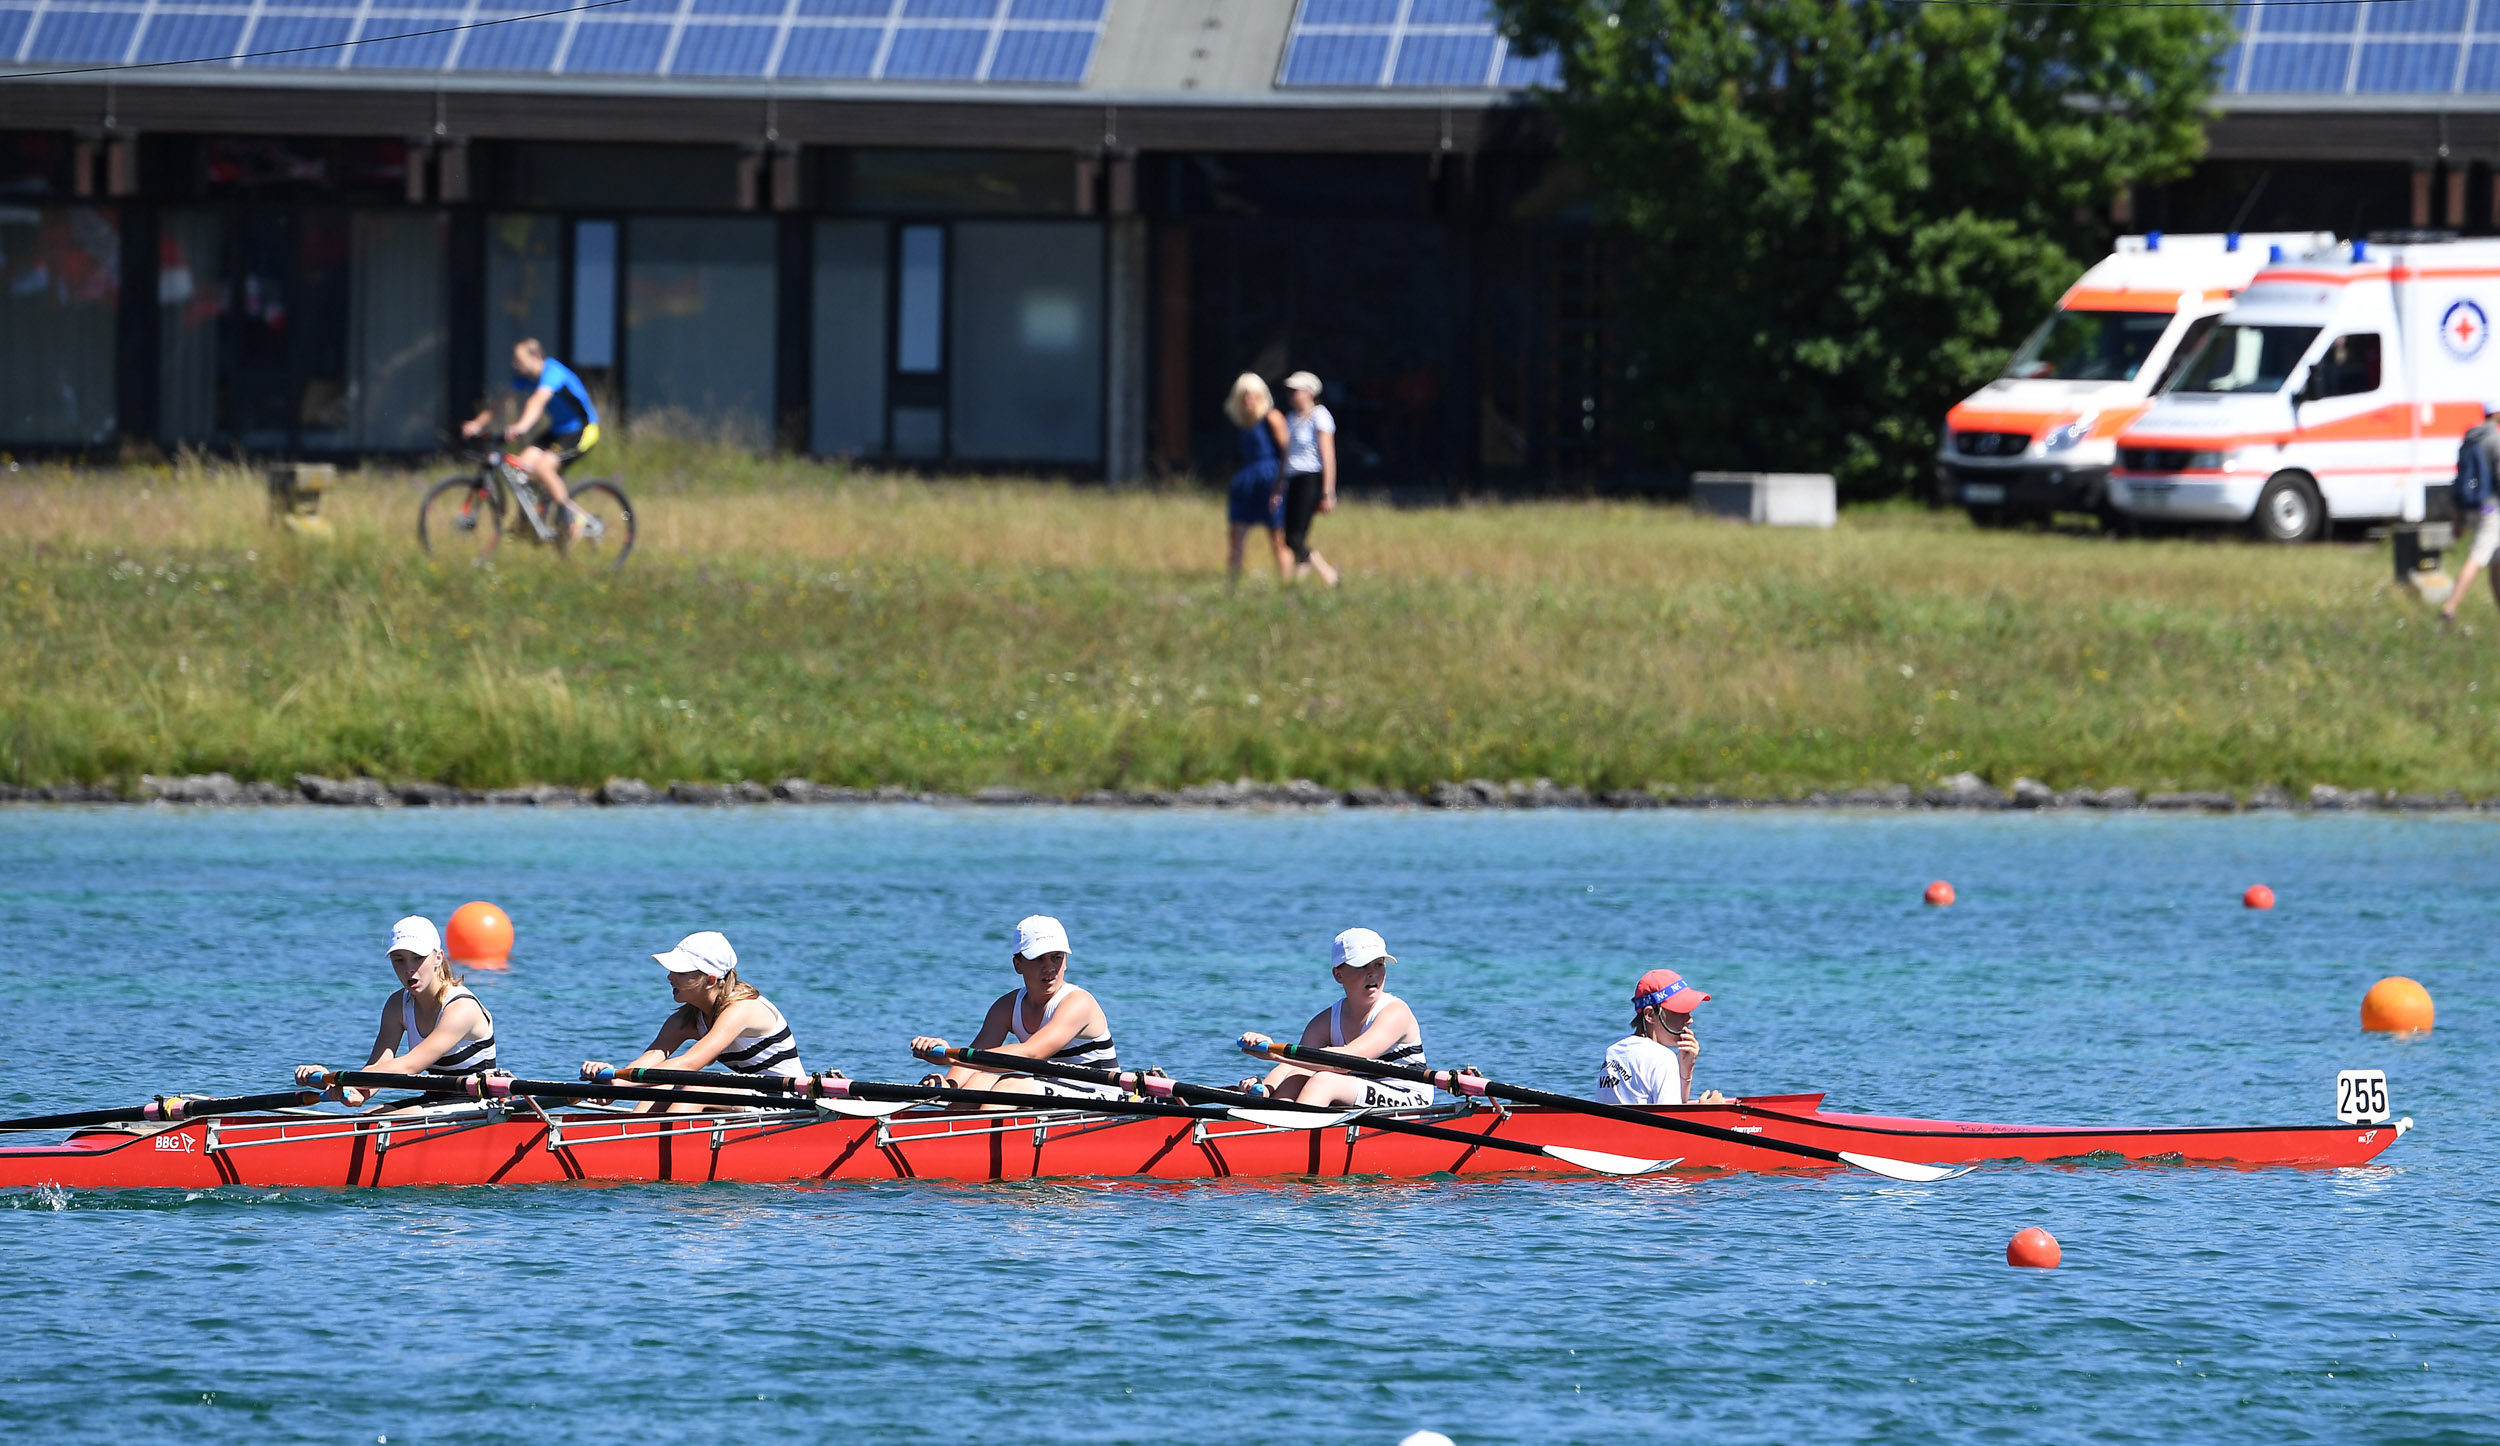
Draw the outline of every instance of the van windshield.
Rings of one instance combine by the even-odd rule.
[[[2008,378],[2095,381],[2133,381],[2174,317],[2170,312],[2058,311],[2036,329],[2010,361],[2003,375]]]
[[[2275,393],[2283,387],[2321,328],[2313,327],[2224,323],[2215,327],[2182,366],[2171,390],[2190,393]]]

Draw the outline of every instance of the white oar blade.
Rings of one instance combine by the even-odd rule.
[[[881,1119],[910,1108],[924,1101],[873,1101],[836,1098],[820,1098],[814,1102],[821,1111],[832,1114],[860,1118]]]
[[[1603,1152],[1553,1145],[1542,1146],[1543,1153],[1553,1158],[1599,1173],[1622,1176],[1642,1175],[1664,1171],[1680,1162],[1680,1158],[1664,1160],[1640,1159]]]
[[[1921,1164],[1842,1151],[1838,1153],[1843,1161],[1858,1168],[1901,1181],[1923,1183],[1952,1179],[1971,1172],[1972,1166],[1957,1167]]]
[[[1311,1113],[1288,1110],[1270,1110],[1250,1108],[1233,1108],[1226,1111],[1230,1118],[1273,1129],[1286,1130],[1316,1130],[1334,1127],[1355,1120],[1366,1112],[1360,1109],[1337,1112]]]

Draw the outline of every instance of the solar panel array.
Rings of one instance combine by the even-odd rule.
[[[1288,87],[1369,88],[1511,88],[1555,84],[1559,74],[1558,58],[1516,55],[1497,26],[1489,0],[1301,0],[1278,81]]]
[[[1107,0],[630,0],[572,14],[525,19],[580,0],[13,0],[0,6],[0,56],[28,66],[203,60],[227,68],[499,72],[644,77],[1080,84],[1093,60]]]
[[[2401,4],[2347,2],[2297,6],[2251,6],[2239,11],[2239,39],[2221,61],[2220,88],[2228,94],[2488,94],[2500,90],[2500,0],[2410,0]]]

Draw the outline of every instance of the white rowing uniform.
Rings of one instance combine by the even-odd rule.
[[[465,986],[456,986],[444,997],[443,1006],[446,1010],[451,1002],[464,998],[478,1002],[486,1031],[482,1037],[464,1040],[427,1067],[426,1073],[462,1076],[483,1074],[496,1069],[497,1060],[492,1018],[474,992]],[[419,1027],[412,993],[404,988],[398,992],[403,1033],[399,1053],[403,1057],[428,1036]],[[441,1013],[438,1009],[437,1022],[439,1027]]]
[[[1401,1108],[1431,1105],[1435,1088],[1429,1084],[1404,1080],[1368,1078],[1348,1074],[1343,1077],[1355,1080],[1365,1087],[1361,1104],[1368,1108]],[[1411,1036],[1400,1040],[1379,1057],[1380,1062],[1422,1068],[1427,1064],[1418,1021]],[[1329,1014],[1329,1048],[1341,1049],[1369,1028],[1386,998],[1366,1015],[1362,1027],[1349,1036],[1343,1025],[1343,999],[1332,1004]]]
[[[1049,1057],[1053,1062],[1102,1070],[1119,1069],[1114,1042],[1108,1033],[1094,1036],[1078,1036]],[[1122,1091],[1113,1086],[1035,1076],[1033,1080],[1043,1094],[1096,1098],[1117,1098]],[[1021,1025],[1027,990],[1020,986],[1013,998],[1007,1027],[1010,1040],[1025,1043],[1031,1036]],[[1046,999],[1040,1023],[1046,1026],[1065,997],[1065,988]]]
[[[1603,1102],[1624,1105],[1680,1105],[1688,1102],[1689,1069],[1681,1052],[1637,1032],[1613,1044],[1606,1053],[1599,1078],[1598,1099]]]
[[[750,1075],[776,1075],[795,1079],[804,1077],[804,1071],[791,1029],[782,1013],[768,1000],[760,1000],[771,1013],[771,1024],[744,1032],[717,1056],[717,1062],[735,1072]]]

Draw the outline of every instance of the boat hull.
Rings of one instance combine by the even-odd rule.
[[[1283,1131],[1231,1120],[1111,1117],[1064,1110],[1008,1114],[901,1113],[883,1121],[785,1112],[706,1116],[459,1109],[418,1115],[254,1115],[194,1121],[146,1133],[91,1132],[59,1145],[0,1148],[0,1188],[394,1187],[606,1182],[992,1181],[1095,1177],[1183,1180],[1588,1173],[1563,1161],[1350,1125]],[[1927,1163],[2101,1159],[2238,1166],[2346,1167],[2369,1163],[2403,1132],[2398,1125],[2262,1128],[2096,1129],[2022,1126],[1824,1113],[1818,1096],[1774,1096],[1720,1105],[1658,1109],[1655,1113],[1825,1148]],[[1760,1171],[1832,1168],[1780,1151],[1551,1109],[1408,1111],[1456,1131],[1652,1159],[1677,1159],[1679,1171]]]

